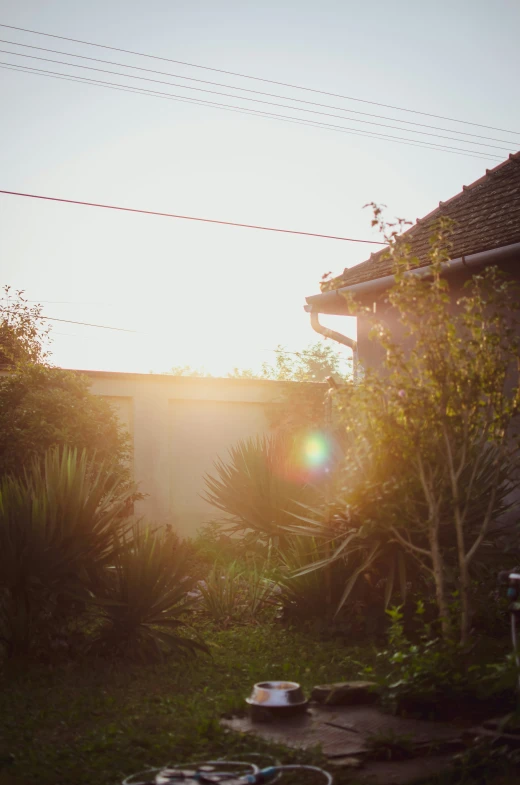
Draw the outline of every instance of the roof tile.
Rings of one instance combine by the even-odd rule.
[[[441,217],[452,218],[455,222],[451,240],[451,259],[520,242],[520,152],[517,152],[492,170],[486,170],[486,174],[447,201],[440,202],[438,207],[421,219],[403,235],[410,244],[412,252],[420,260],[420,267],[429,264],[430,237],[434,223]],[[341,276],[328,282],[326,289],[333,289],[379,278],[392,273],[392,263],[384,249],[371,255],[369,259],[351,268],[346,268]]]

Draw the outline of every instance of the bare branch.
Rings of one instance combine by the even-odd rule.
[[[431,555],[428,550],[415,545],[409,540],[403,537],[396,528],[393,526],[390,527],[393,534],[399,543],[411,551],[421,554],[431,559]]]

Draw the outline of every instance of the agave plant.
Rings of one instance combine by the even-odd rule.
[[[297,470],[298,462],[295,455],[296,445],[293,438],[279,435],[239,441],[229,452],[229,461],[218,459],[214,464],[214,474],[205,476],[206,491],[204,499],[226,515],[221,521],[233,532],[245,535],[251,538],[282,544],[286,536],[286,527],[293,522],[292,514],[297,512],[300,504],[314,504],[318,494],[317,489],[309,483],[305,474]]]
[[[188,592],[194,588],[196,580],[186,574],[186,546],[174,541],[163,532],[153,530],[148,526],[135,524],[130,535],[116,553],[113,566],[106,570],[95,589],[96,600],[103,620],[93,642],[93,649],[104,654],[123,655],[142,660],[160,659],[167,653],[190,654],[208,649],[202,643],[180,632],[187,627],[186,615],[190,607]]]
[[[9,656],[26,655],[45,638],[53,635],[74,603],[86,601],[90,595],[89,588],[93,576],[112,559],[115,541],[128,527],[123,513],[134,490],[124,486],[122,477],[109,468],[93,464],[85,453],[65,447],[49,449],[42,462],[34,461],[22,477],[4,477],[0,484],[0,638]]]

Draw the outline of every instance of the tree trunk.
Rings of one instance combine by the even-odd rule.
[[[455,521],[459,570],[459,592],[461,605],[460,616],[460,644],[463,646],[467,644],[469,639],[471,624],[470,591],[470,579],[468,565],[466,558],[465,549],[464,534],[459,511],[457,509]]]
[[[462,558],[459,562],[459,585],[461,605],[460,626],[460,642],[463,646],[467,644],[470,636],[471,622],[470,584],[470,580],[468,566],[462,553]]]
[[[436,592],[436,598],[443,637],[446,639],[450,637],[451,631],[451,623],[445,589],[444,570],[443,560],[438,538],[438,533],[437,526],[430,531],[430,547],[432,563]]]

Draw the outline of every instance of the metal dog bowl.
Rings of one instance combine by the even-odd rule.
[[[250,707],[252,719],[260,719],[269,715],[273,717],[291,715],[305,711],[308,704],[301,687],[298,683],[285,681],[272,681],[268,682],[261,682],[254,685],[251,695],[246,700]]]

